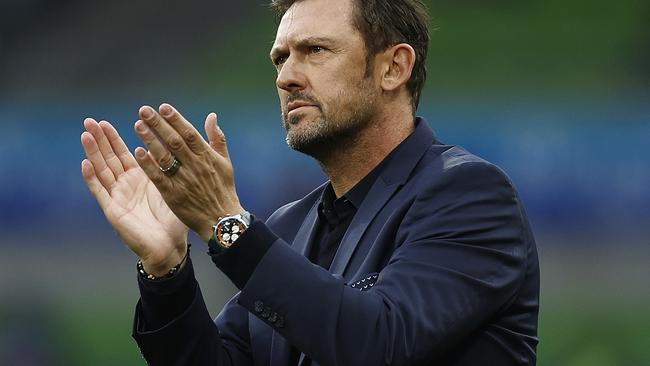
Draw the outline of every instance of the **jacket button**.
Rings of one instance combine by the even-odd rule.
[[[262,301],[255,301],[254,304],[254,311],[257,313],[261,313],[263,311],[264,307],[264,305]]]
[[[274,312],[269,316],[268,321],[271,323],[275,323],[278,319],[278,314],[275,312]]]
[[[271,309],[267,306],[268,307],[264,307],[263,311],[261,313],[261,317],[267,319],[271,314]]]
[[[284,317],[280,316],[278,316],[278,318],[276,322],[275,323],[275,327],[278,328],[283,328],[284,326]]]

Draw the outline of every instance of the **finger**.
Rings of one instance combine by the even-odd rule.
[[[205,124],[205,130],[209,140],[211,147],[222,156],[225,158],[229,158],[229,154],[227,146],[226,139],[225,135],[218,125],[218,119],[216,113],[211,113],[206,117]]]
[[[99,123],[113,150],[122,164],[125,170],[127,170],[138,167],[138,165],[133,156],[129,151],[127,146],[115,128],[109,122],[103,121]]]
[[[85,129],[92,134],[107,165],[111,170],[116,178],[123,173],[125,170],[121,162],[113,150],[110,143],[106,137],[102,129],[96,121],[92,119],[86,119],[84,122]]]
[[[168,191],[169,180],[160,169],[153,156],[142,147],[138,147],[135,151],[135,156],[136,160],[145,173],[154,184],[160,191]]]
[[[169,123],[183,139],[187,145],[194,153],[199,154],[203,153],[208,149],[208,145],[203,138],[197,129],[172,106],[166,103],[160,105],[159,109],[161,116],[169,122]]]
[[[96,170],[90,160],[84,159],[82,162],[82,175],[91,193],[95,198],[98,202],[100,206],[104,210],[108,205],[110,200],[110,196],[108,192],[98,178],[96,174]]]
[[[140,120],[135,123],[135,130],[139,137],[145,144],[159,167],[167,168],[173,164],[174,157],[170,151],[168,150],[154,133],[152,129]]]
[[[170,124],[167,120],[162,117],[159,113],[149,106],[144,106],[139,109],[139,114],[141,118],[146,124],[152,130],[159,136],[164,145],[170,150],[172,154],[180,158],[188,160],[190,155],[194,155],[189,147],[181,136]]]
[[[108,166],[102,154],[101,153],[93,135],[88,132],[83,132],[81,136],[81,142],[87,157],[92,164],[95,174],[103,186],[108,190],[116,182],[116,178],[114,174]]]

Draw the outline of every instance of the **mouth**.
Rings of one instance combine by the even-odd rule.
[[[315,105],[307,102],[298,101],[294,101],[296,102],[289,102],[287,105],[287,112],[288,114],[292,112],[297,111],[295,112],[309,108],[317,108],[319,107]]]

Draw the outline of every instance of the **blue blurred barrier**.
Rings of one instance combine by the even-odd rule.
[[[555,231],[605,233],[625,232],[645,241],[650,231],[647,225],[650,213],[650,108],[643,103],[586,103],[565,107],[541,103],[534,104],[518,103],[510,106],[466,105],[459,101],[444,103],[433,101],[422,112],[442,140],[451,144],[459,144],[502,167],[511,177],[522,195],[534,226],[538,232]],[[98,207],[86,189],[80,174],[80,164],[83,154],[79,141],[83,117],[90,116],[113,120],[132,150],[140,143],[131,129],[138,109],[136,104],[121,106],[94,107],[67,105],[63,107],[36,109],[0,106],[1,133],[0,139],[0,227],[6,239],[12,233],[37,227],[37,233],[56,227],[59,231],[71,222],[82,222],[86,228],[107,226]],[[241,108],[231,104],[218,110],[222,127],[227,134],[236,170],[239,192],[244,206],[264,218],[282,204],[300,197],[326,179],[315,162],[286,148],[277,105],[270,102],[262,102]],[[209,110],[205,105],[187,103],[181,107],[198,127]]]

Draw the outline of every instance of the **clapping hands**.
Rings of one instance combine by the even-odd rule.
[[[140,120],[135,123],[136,132],[147,148],[138,147],[133,156],[114,127],[107,121],[98,122],[89,118],[84,121],[85,132],[80,137],[87,158],[82,163],[82,174],[89,189],[98,202],[108,220],[129,248],[139,256],[147,272],[156,275],[162,275],[179,263],[186,254],[188,228],[194,230],[203,240],[208,241],[212,234],[212,227],[219,217],[244,212],[236,193],[233,168],[228,152],[224,134],[217,125],[217,117],[213,112],[206,117],[205,125],[208,141],[177,111],[170,104],[162,104],[158,111],[146,105],[139,110]]]

